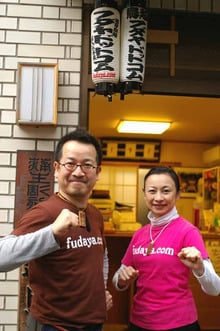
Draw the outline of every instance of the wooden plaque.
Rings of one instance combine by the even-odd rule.
[[[27,151],[19,150],[17,154],[16,189],[15,194],[15,206],[14,225],[16,226],[23,215],[26,211],[36,204],[47,199],[47,198],[54,193],[54,189],[53,152],[41,151]],[[30,305],[31,297],[32,293],[28,283],[28,265],[23,265],[20,269],[19,308],[19,322],[18,331],[24,331],[26,328],[26,320]]]

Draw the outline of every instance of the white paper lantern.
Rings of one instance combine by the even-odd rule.
[[[119,82],[120,40],[120,13],[116,8],[107,6],[101,6],[92,10],[91,19],[91,49],[92,71],[92,80],[95,85],[95,89],[96,93],[105,95],[112,94],[114,91],[115,84]],[[111,1],[105,1],[102,3],[107,4],[111,3]],[[100,0],[96,2],[100,4]]]
[[[146,14],[145,1],[126,1],[126,7],[122,10],[121,27],[121,40],[120,71],[120,78],[122,93],[131,93],[133,89],[137,90],[138,89],[140,90],[144,80],[145,70],[145,66],[147,35],[147,19]]]

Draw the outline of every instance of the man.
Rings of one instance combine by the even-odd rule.
[[[106,291],[108,268],[107,250],[104,235],[104,228],[102,215],[94,206],[88,203],[88,199],[101,171],[102,151],[98,141],[84,129],[79,128],[61,138],[56,148],[54,166],[56,178],[59,186],[59,191],[52,196],[46,201],[39,203],[26,213],[11,235],[19,236],[34,232],[51,225],[61,212],[70,213],[66,217],[71,219],[69,228],[56,234],[56,240],[61,248],[34,260],[29,263],[29,282],[33,292],[27,330],[31,331],[35,329],[37,323],[43,331],[56,330],[85,331],[89,330],[100,331],[105,320],[107,308],[111,307],[112,303],[111,295]]]

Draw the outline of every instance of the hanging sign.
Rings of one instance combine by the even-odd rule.
[[[144,80],[145,68],[145,64],[147,37],[147,17],[145,5],[145,1],[127,1],[127,6],[123,9],[122,13],[121,26],[121,36],[120,75],[121,88],[122,94],[130,93],[134,90],[140,90]]]
[[[16,225],[26,211],[36,204],[42,201],[47,199],[54,191],[54,174],[53,167],[54,153],[46,151],[27,151],[19,150],[17,153],[17,162],[16,181],[15,204],[15,215],[14,219]]]
[[[120,15],[119,11],[115,8],[110,6],[99,5],[101,1],[97,1],[98,5],[93,11],[91,15],[91,40],[92,80],[95,85],[95,89],[96,93],[106,95],[104,96],[111,95],[114,91],[114,85],[118,83],[119,79],[119,69],[120,27]],[[111,1],[103,2],[106,3],[111,3]]]

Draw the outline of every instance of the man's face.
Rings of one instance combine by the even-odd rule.
[[[64,144],[62,152],[62,156],[59,163],[55,161],[54,163],[55,171],[55,177],[58,181],[59,187],[62,194],[71,199],[79,199],[88,198],[96,182],[99,178],[100,167],[97,167],[96,155],[96,150],[94,146],[90,144],[86,144],[75,141],[69,141]],[[72,170],[67,169],[63,164],[69,163],[74,169],[74,165],[90,165],[96,167],[85,171],[79,166],[76,167],[76,169]]]

